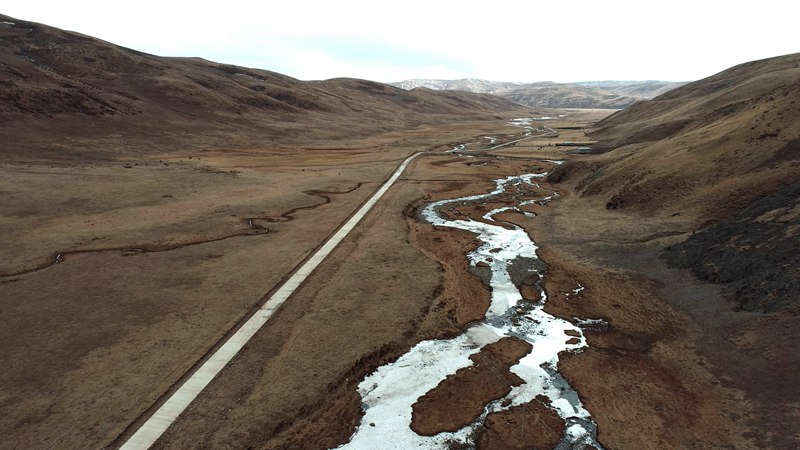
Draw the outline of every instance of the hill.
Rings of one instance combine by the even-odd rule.
[[[175,145],[211,148],[229,144],[233,138],[241,148],[256,146],[265,139],[289,144],[301,140],[365,136],[394,129],[414,127],[422,124],[511,113],[522,108],[493,96],[461,92],[407,91],[383,84],[363,80],[345,79],[306,82],[273,72],[216,63],[197,58],[167,58],[146,54],[76,33],[0,15],[0,121],[0,137],[5,143],[2,156],[39,154],[48,157],[108,157],[114,154],[109,144],[121,144],[120,151],[147,152],[162,151]],[[62,151],[66,143],[72,148],[69,152]]]
[[[795,400],[800,397],[795,371],[800,362],[798,349],[800,304],[800,172],[800,53],[742,64],[619,111],[594,124],[588,131],[596,154],[567,154],[557,159],[570,159],[553,170],[548,179],[562,195],[551,210],[538,216],[532,234],[538,237],[551,279],[548,292],[567,292],[549,305],[563,315],[599,317],[607,320],[608,330],[589,337],[590,349],[559,365],[559,369],[587,401],[610,448],[794,448],[800,444]],[[628,433],[630,420],[642,421],[646,434]],[[583,296],[578,301],[570,292],[578,281]],[[597,367],[604,367],[603,377],[597,377]],[[628,400],[620,392],[635,393]]]
[[[554,107],[544,105],[564,105],[558,107],[569,108],[616,109],[625,108],[645,98],[622,95],[609,90],[595,87],[589,87],[571,83],[562,83],[543,82],[529,84],[523,87],[500,92],[496,94],[519,104],[534,107]]]
[[[619,109],[627,107],[638,101],[652,98],[686,83],[680,82],[652,81],[594,81],[571,83],[540,82],[530,83],[499,82],[476,79],[444,80],[425,79],[413,79],[390,84],[408,90],[420,87],[437,90],[457,90],[470,92],[494,94],[525,106],[548,108],[582,108]]]
[[[627,81],[610,80],[606,81],[590,81],[573,83],[581,86],[598,88],[621,95],[645,98],[650,99],[686,84],[686,82],[676,82],[652,80],[638,81]]]
[[[701,231],[672,249],[667,256],[675,264],[690,267],[700,278],[729,285],[740,307],[749,310],[770,310],[798,303],[800,294],[790,281],[800,276],[797,204],[800,170],[800,53],[746,63],[671,91],[652,100],[638,103],[599,122],[592,137],[615,150],[592,160],[572,163],[561,169],[564,173],[580,173],[579,191],[583,196],[603,197],[607,208],[661,216],[682,215]]]

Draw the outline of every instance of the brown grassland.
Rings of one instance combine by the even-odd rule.
[[[190,58],[158,58],[73,33],[0,16],[14,25],[0,24],[0,173],[0,448],[115,448],[318,247],[368,199],[410,153],[422,152],[380,201],[157,442],[155,448],[326,449],[347,442],[362,415],[357,383],[379,366],[394,360],[421,340],[453,336],[485,313],[491,294],[464,255],[478,244],[471,233],[426,225],[417,214],[425,202],[490,191],[496,178],[550,170],[540,189],[560,193],[552,203],[527,207],[536,217],[504,212],[503,219],[523,227],[540,247],[550,314],[606,319],[609,328],[586,331],[589,349],[561,356],[559,368],[590,411],[605,448],[787,449],[800,447],[798,288],[800,143],[800,55],[746,64],[613,114],[610,110],[535,111],[487,95],[421,90],[410,92],[362,80],[303,82],[266,71],[228,66]],[[486,400],[501,397],[518,381],[509,370],[529,347],[510,337],[480,351],[473,366],[450,377],[415,403],[413,429],[424,435],[457,428],[472,421]],[[475,437],[478,449],[553,448],[565,426],[543,402],[538,401],[489,416]],[[568,114],[542,123],[556,132],[527,138],[508,118]],[[463,207],[457,212],[478,219],[486,206]],[[486,136],[499,137],[498,144],[524,138],[515,144],[490,150]],[[470,158],[444,151],[465,142]],[[589,152],[558,144],[567,141],[593,147]],[[532,286],[522,286],[526,299],[538,298]],[[567,296],[579,283],[586,290]]]

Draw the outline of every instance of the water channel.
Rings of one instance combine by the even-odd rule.
[[[508,196],[513,191],[533,192],[539,187],[537,181],[547,173],[534,173],[498,179],[494,190],[488,193],[433,202],[423,207],[422,218],[435,226],[464,230],[474,233],[481,243],[480,247],[466,255],[472,267],[482,266],[490,269],[491,303],[483,320],[469,325],[463,333],[452,339],[422,341],[393,363],[380,367],[358,384],[364,415],[350,442],[338,448],[344,449],[409,448],[447,449],[455,445],[474,447],[475,434],[490,413],[497,412],[546,397],[546,406],[555,411],[565,422],[565,429],[556,449],[578,449],[590,446],[603,449],[597,441],[597,428],[575,391],[557,371],[558,354],[565,351],[577,351],[586,346],[586,340],[580,327],[545,312],[546,293],[539,287],[539,299],[524,299],[511,273],[520,267],[541,277],[542,264],[537,264],[537,246],[520,226],[496,220],[494,215],[509,210],[523,212],[520,207],[531,203],[549,201],[553,194],[532,198],[521,195]],[[477,420],[455,432],[445,432],[432,436],[420,436],[410,428],[413,403],[457,370],[473,365],[470,357],[487,345],[508,336],[519,338],[532,344],[532,350],[510,369],[525,382],[511,389],[507,396],[487,403]],[[495,209],[483,215],[482,220],[448,218],[447,211],[457,207],[478,205],[495,201],[501,196],[516,198],[515,204]]]

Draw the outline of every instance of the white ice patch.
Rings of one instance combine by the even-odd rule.
[[[516,118],[508,121],[508,126],[523,127],[528,126],[534,120],[531,118]]]
[[[574,317],[576,318],[573,318],[576,322],[578,326],[583,327],[592,327],[596,326],[607,327],[609,325],[607,321],[603,319],[587,319]]]
[[[4,21],[2,22],[0,22],[1,23],[7,25],[14,26],[15,24],[14,22]]]
[[[545,162],[554,163],[552,164],[560,165],[564,163],[566,161],[562,160],[542,160]]]
[[[413,405],[417,399],[435,387],[450,374],[473,364],[469,357],[488,344],[498,341],[503,336],[501,331],[480,322],[457,337],[449,340],[423,341],[395,362],[381,367],[358,384],[364,410],[364,415],[358,428],[349,443],[339,448],[385,449],[392,448],[402,449],[411,448],[448,449],[451,441],[466,442],[470,429],[465,429],[455,433],[442,433],[431,437],[417,435],[410,427]]]
[[[458,153],[464,151],[466,146],[464,144],[461,144],[457,145],[453,148],[449,150],[446,150],[445,153]]]
[[[573,424],[567,428],[566,432],[569,437],[574,441],[578,441],[583,438],[588,434],[587,430],[580,424]]]
[[[565,293],[565,296],[568,297],[572,296],[576,296],[586,288],[579,283],[578,283],[577,287],[570,292]]]
[[[541,288],[539,301],[522,302],[523,297],[511,278],[510,265],[521,258],[535,259],[537,247],[524,230],[514,225],[509,228],[470,219],[450,220],[438,211],[444,207],[487,200],[504,192],[507,188],[523,184],[536,185],[533,180],[547,175],[543,173],[507,177],[496,181],[496,188],[489,193],[433,202],[422,209],[422,216],[433,225],[475,232],[482,245],[467,255],[471,265],[486,264],[490,269],[491,302],[484,320],[469,326],[465,332],[452,339],[423,341],[393,363],[382,366],[358,384],[365,414],[350,441],[338,448],[344,449],[449,449],[454,442],[473,447],[474,430],[483,423],[487,414],[529,402],[543,394],[549,401],[549,405],[568,424],[591,418],[574,391],[556,372],[559,352],[576,351],[587,345],[582,330],[568,321],[548,314],[543,309],[547,296]],[[488,403],[478,420],[453,433],[446,432],[431,436],[420,436],[410,429],[413,404],[447,377],[462,368],[473,365],[469,357],[487,345],[507,336],[513,336],[531,343],[533,349],[509,370],[524,380],[523,384],[512,388],[505,398]],[[581,427],[582,433],[572,424],[562,437],[571,443],[585,442],[602,449],[594,435]],[[482,217],[489,222],[494,221],[493,215],[503,211],[517,209],[518,205],[494,209]],[[573,335],[579,336],[576,343],[567,344]]]
[[[485,220],[494,221],[494,220],[493,216],[496,214],[507,211],[512,211],[517,210],[519,209],[515,206],[506,206],[508,207],[503,207],[494,209],[488,212],[482,216]]]

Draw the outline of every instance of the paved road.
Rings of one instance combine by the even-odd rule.
[[[237,331],[167,399],[163,405],[122,445],[121,450],[148,449],[168,428],[198,395],[243,347],[326,257],[349,233],[371,209],[400,176],[409,163],[422,152],[407,157],[389,178],[334,235],[329,238],[269,299],[241,328]]]

